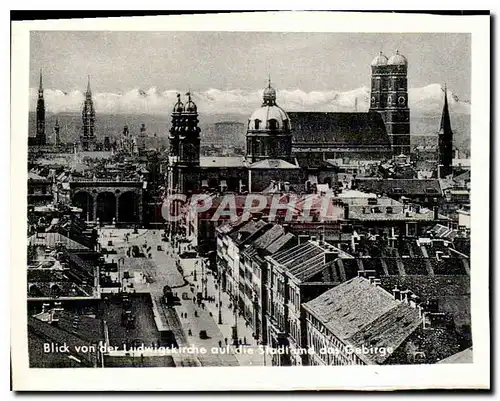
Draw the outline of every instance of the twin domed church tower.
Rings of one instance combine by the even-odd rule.
[[[382,117],[384,121],[394,155],[404,154],[409,156],[410,152],[410,111],[408,107],[408,82],[407,77],[408,63],[406,58],[397,51],[392,57],[388,58],[381,52],[378,56],[374,58],[371,64],[372,73],[370,111],[378,112]]]

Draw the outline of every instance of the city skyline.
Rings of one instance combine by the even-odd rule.
[[[159,92],[184,88],[199,91],[214,89],[222,91],[240,90],[249,91],[264,88],[270,74],[275,87],[280,90],[299,90],[305,92],[345,91],[369,86],[370,62],[381,50],[389,57],[398,51],[409,59],[409,87],[418,88],[436,83],[445,84],[462,100],[470,100],[470,35],[450,33],[395,34],[363,33],[282,33],[260,32],[101,32],[33,31],[30,40],[30,88],[38,87],[39,69],[44,69],[44,88],[68,92],[85,90],[87,74],[92,76],[92,90],[99,93],[124,94],[135,88],[157,88]]]

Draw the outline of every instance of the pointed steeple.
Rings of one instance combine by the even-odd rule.
[[[451,131],[451,124],[449,110],[447,96],[447,87],[445,83],[444,90],[444,103],[441,120],[440,129],[441,132],[448,130]]]
[[[90,77],[90,75],[88,75],[88,81],[87,90],[86,92],[87,96],[90,96],[91,94]]]
[[[43,86],[42,73],[42,69],[40,69],[39,85],[39,92],[43,92]]]
[[[442,114],[438,141],[439,143],[439,177],[443,178],[453,173],[453,135],[448,104],[447,93],[447,89],[445,84],[444,91],[444,104]]]
[[[37,140],[38,145],[46,145],[45,126],[45,109],[44,96],[42,76],[42,71],[40,68],[40,76],[38,94],[37,105],[36,109],[37,123],[37,135],[36,133]]]

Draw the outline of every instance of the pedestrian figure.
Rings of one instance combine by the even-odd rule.
[[[201,305],[203,310],[204,308],[205,310],[205,304],[203,303]]]
[[[220,340],[218,341],[219,347],[220,348],[222,348],[222,341]]]
[[[188,331],[188,335],[191,336],[192,336],[192,332],[190,328]]]
[[[247,344],[247,340],[246,337],[244,337],[243,342],[244,346],[245,345]]]
[[[210,317],[214,317],[213,316],[212,312],[209,312]]]
[[[241,337],[238,341],[238,343],[241,347],[242,343]]]
[[[195,317],[198,317],[198,314],[196,310],[194,313]]]
[[[225,341],[225,345],[228,345],[228,339],[226,338],[223,340]]]

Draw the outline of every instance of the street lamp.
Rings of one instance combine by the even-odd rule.
[[[120,291],[122,290],[122,286],[121,275],[120,263],[124,264],[124,257],[120,257],[117,262],[118,276],[118,281],[120,285]]]
[[[238,346],[238,330],[237,323],[238,325],[237,318],[238,320],[238,315],[237,308],[238,310],[237,303],[237,299],[235,296],[234,305],[234,317],[233,336],[233,344],[234,346]]]
[[[222,324],[222,316],[221,307],[222,309],[221,302],[221,283],[220,276],[218,276],[218,297],[219,301],[218,306],[219,306],[218,311],[218,324]]]

